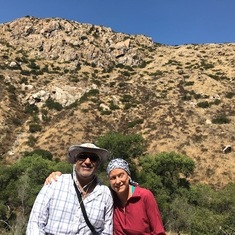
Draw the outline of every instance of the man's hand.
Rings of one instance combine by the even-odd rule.
[[[54,181],[57,181],[57,178],[63,174],[59,171],[55,171],[57,172],[52,172],[46,179],[44,183],[44,185],[46,185],[50,184]]]

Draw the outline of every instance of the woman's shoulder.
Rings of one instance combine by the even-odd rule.
[[[145,197],[151,196],[154,194],[148,189],[140,186],[136,186],[135,189],[137,194],[139,194],[141,196],[147,196]]]

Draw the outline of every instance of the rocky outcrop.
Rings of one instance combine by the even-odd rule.
[[[227,152],[225,146],[234,142],[235,131],[234,127],[235,119],[235,75],[234,58],[235,43],[168,46],[155,43],[149,38],[142,35],[130,35],[122,33],[114,32],[109,28],[56,18],[41,19],[32,17],[24,17],[5,24],[0,24],[0,158],[7,163],[13,162],[20,158],[23,152],[39,148],[48,150],[57,158],[64,159],[66,155],[66,149],[71,144],[82,142],[92,142],[98,136],[110,131],[140,134],[147,140],[147,153],[153,155],[163,151],[173,151],[187,155],[196,161],[196,169],[192,180],[196,182],[206,182],[220,187],[235,180],[235,171],[234,150]],[[31,125],[40,130],[30,129]]]
[[[144,47],[149,47],[154,45],[151,39],[143,36],[130,36],[126,39],[126,34],[118,33],[113,32],[110,28],[88,24],[81,24],[77,22],[60,19],[40,19],[32,17],[26,17],[1,25],[0,29],[0,33],[2,36],[2,40],[10,38],[8,42],[11,46],[19,48],[26,51],[30,56],[40,58],[42,59],[55,60],[62,63],[74,61],[78,61],[80,64],[85,63],[94,64],[99,67],[108,67],[120,63],[131,66],[140,64],[144,60],[144,55],[140,50],[136,50],[136,45]]]

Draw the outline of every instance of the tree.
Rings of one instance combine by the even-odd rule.
[[[155,156],[142,156],[140,159],[140,165],[141,169],[140,176],[141,181],[143,182],[145,186],[151,189],[155,192],[159,191],[159,188],[164,188],[168,193],[171,199],[173,199],[175,194],[180,193],[180,189],[189,189],[189,184],[188,177],[194,172],[195,164],[193,160],[186,156],[172,152],[166,153],[168,152],[163,152]],[[153,188],[149,182],[151,174],[158,183],[158,188]]]
[[[110,132],[106,134],[97,138],[95,143],[99,146],[109,150],[110,152],[110,157],[111,159],[119,157],[127,160],[133,158],[135,158],[142,155],[146,150],[146,142],[142,136],[137,134],[125,134],[113,132]]]
[[[31,152],[26,152],[25,151],[24,156],[31,156],[35,154],[38,154],[36,155],[40,156],[45,159],[51,160],[53,159],[53,155],[47,150],[40,149],[36,149]]]
[[[95,142],[98,146],[106,149],[109,150],[110,154],[110,159],[117,158],[121,158],[125,159],[129,163],[130,169],[133,179],[137,178],[136,177],[137,167],[135,160],[136,159],[143,154],[146,150],[146,142],[142,136],[137,134],[125,134],[113,132],[109,132],[104,135],[97,138]],[[107,162],[101,170],[102,171],[104,171],[104,168],[107,164]],[[101,172],[101,178],[105,178],[103,177]]]
[[[15,163],[13,165],[7,166],[0,164],[0,212],[1,218],[0,222],[0,227],[13,231],[13,234],[24,234],[25,229],[27,220],[36,196],[42,187],[46,177],[53,171],[59,170],[65,173],[71,170],[72,164],[52,161],[37,154],[31,153],[32,155],[28,154],[20,159]],[[42,151],[42,155],[46,153],[46,157],[51,155],[47,152]]]

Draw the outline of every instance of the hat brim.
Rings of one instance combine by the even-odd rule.
[[[73,164],[76,163],[76,158],[78,154],[85,152],[92,153],[96,154],[99,158],[101,163],[106,162],[108,158],[108,154],[109,154],[107,150],[106,149],[98,148],[99,147],[95,148],[85,147],[78,145],[73,145],[69,147],[68,154],[68,158],[69,162]]]

